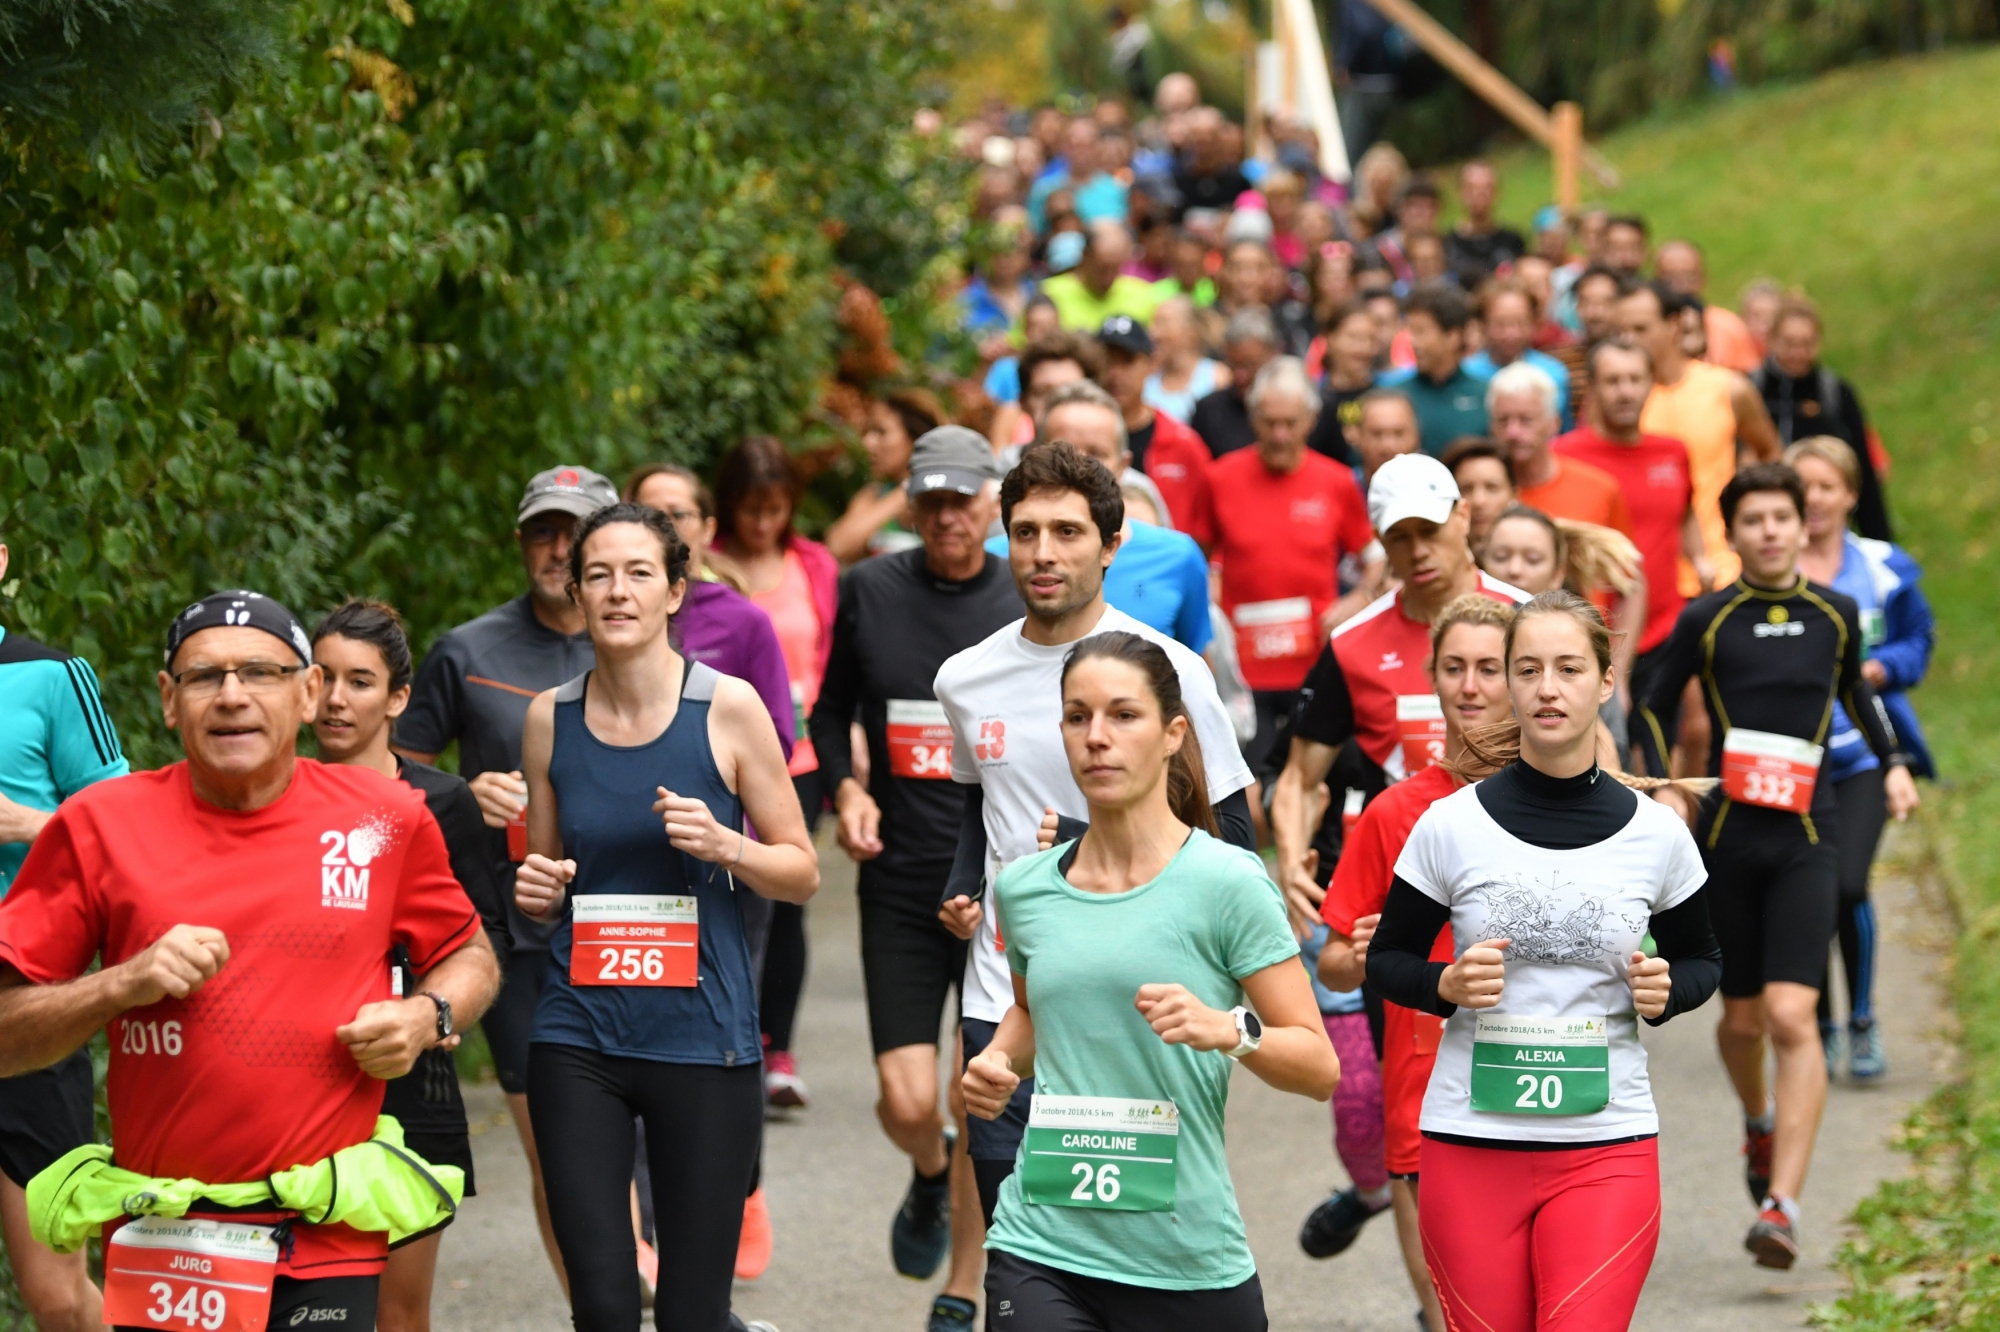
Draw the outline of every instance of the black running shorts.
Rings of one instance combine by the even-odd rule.
[[[404,1131],[406,1145],[421,1158],[433,1164],[458,1166],[464,1173],[466,1198],[476,1194],[468,1120],[452,1053],[434,1048],[421,1055],[410,1073],[386,1083],[382,1113],[396,1118]]]
[[[1729,998],[1755,998],[1769,982],[1787,982],[1821,989],[1825,983],[1829,949],[1837,924],[1839,858],[1833,829],[1819,827],[1817,841],[1810,840],[1799,816],[1735,803],[1728,809],[1714,847],[1702,838],[1710,917],[1723,954],[1722,994]]]
[[[1268,1325],[1259,1279],[1254,1274],[1238,1286],[1211,1290],[1162,1290],[1071,1273],[1000,1250],[988,1250],[985,1286],[990,1326],[1004,1332],[1266,1332]]]
[[[872,1045],[875,1055],[906,1046],[938,1043],[947,994],[962,983],[968,943],[949,934],[937,916],[948,866],[923,876],[885,873],[866,863],[860,869],[857,893],[860,915],[861,951]]]
[[[82,1049],[50,1068],[0,1080],[0,1172],[23,1189],[32,1177],[73,1149],[96,1141],[92,1063],[87,1049]]]

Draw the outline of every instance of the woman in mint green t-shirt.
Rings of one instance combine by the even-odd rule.
[[[1065,663],[1063,731],[1071,771],[1092,812],[1083,838],[1010,865],[996,884],[999,921],[1016,998],[988,1048],[968,1065],[963,1084],[971,1114],[998,1116],[1023,1076],[1038,1079],[1028,1132],[988,1234],[987,1304],[1008,1310],[1010,1331],[1261,1332],[1266,1326],[1261,1292],[1227,1167],[1223,1131],[1232,1058],[1278,1089],[1328,1100],[1339,1074],[1277,889],[1255,856],[1217,840],[1197,743],[1170,659],[1160,647],[1131,633],[1106,633],[1080,641]]]

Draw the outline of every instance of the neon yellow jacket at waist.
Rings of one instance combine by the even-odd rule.
[[[452,1220],[465,1187],[461,1168],[427,1163],[406,1148],[400,1123],[387,1115],[379,1117],[373,1137],[314,1163],[283,1170],[260,1182],[215,1184],[196,1180],[150,1177],[112,1165],[112,1147],[95,1144],[74,1149],[34,1177],[25,1189],[32,1237],[60,1253],[75,1252],[105,1224],[129,1216],[183,1217],[201,1201],[224,1208],[249,1208],[267,1204],[275,1211],[293,1212],[307,1224],[344,1223],[359,1230],[386,1232],[391,1245],[432,1230]]]

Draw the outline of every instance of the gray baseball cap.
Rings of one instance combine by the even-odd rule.
[[[590,469],[573,465],[561,465],[538,473],[528,482],[517,512],[517,524],[543,512],[561,512],[582,518],[605,506],[617,503],[619,498],[616,488],[607,478]]]
[[[987,481],[1000,479],[1000,470],[988,440],[969,428],[957,425],[944,425],[926,432],[915,441],[910,459],[907,492],[911,498],[934,491],[949,490],[965,495],[976,495]]]

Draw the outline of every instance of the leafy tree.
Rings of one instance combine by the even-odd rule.
[[[273,0],[0,0],[0,119],[11,139],[78,135],[91,141],[108,135],[150,142],[182,128],[216,89],[268,64],[289,6]]]
[[[907,129],[923,72],[942,58],[953,5],[901,0],[838,7],[793,0],[533,0],[501,8],[441,0],[419,11],[352,0],[309,0],[297,14],[286,63],[145,170],[129,154],[9,155],[0,164],[0,415],[15,427],[0,457],[0,529],[16,552],[16,577],[0,594],[0,616],[97,660],[128,746],[142,763],[169,755],[148,699],[161,629],[179,605],[219,585],[253,584],[309,614],[349,591],[389,596],[407,612],[420,642],[513,591],[512,506],[528,474],[564,459],[619,474],[640,459],[664,455],[700,463],[747,430],[796,431],[833,362],[836,265],[883,289],[918,280],[957,234],[960,167]]]

